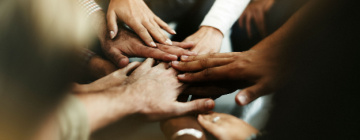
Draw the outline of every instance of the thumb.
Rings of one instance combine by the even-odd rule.
[[[109,35],[111,39],[114,39],[117,34],[118,30],[117,21],[116,22],[117,18],[116,15],[114,11],[109,11],[107,14],[107,27],[109,31]]]
[[[139,62],[133,62],[131,63],[121,70],[124,75],[126,75],[130,72],[137,68],[139,66],[140,66],[141,63]]]
[[[242,90],[237,94],[235,99],[237,104],[240,105],[246,105],[248,104],[259,97],[268,94],[272,92],[262,84],[258,83],[254,85],[249,87]]]
[[[182,103],[184,102],[178,102],[178,105],[176,111],[175,109],[175,114],[180,115],[190,114],[197,113],[205,113],[209,111],[215,107],[215,103],[214,100],[210,99],[198,99],[193,101]]]
[[[120,68],[122,68],[128,65],[129,61],[128,57],[122,54],[121,51],[115,48],[111,48],[108,54],[109,58],[111,59],[113,63]]]

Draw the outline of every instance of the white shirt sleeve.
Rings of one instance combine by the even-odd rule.
[[[224,34],[230,29],[235,22],[240,16],[250,1],[251,0],[215,0],[215,1],[209,12],[207,14],[201,24],[201,26],[210,26],[215,28],[219,30]]]

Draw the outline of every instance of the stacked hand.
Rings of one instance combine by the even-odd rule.
[[[203,54],[219,52],[220,50],[221,45],[223,37],[223,35],[220,30],[217,29],[212,27],[206,26],[202,26],[199,30],[190,36],[186,38],[183,42],[195,43],[194,44],[194,45],[190,50],[198,53],[199,54]]]
[[[271,93],[280,86],[282,85],[283,79],[286,75],[286,71],[279,65],[281,65],[280,61],[274,60],[273,55],[270,53],[259,50],[252,50],[245,52],[219,53],[185,57],[181,57],[182,62],[174,61],[172,63],[172,67],[178,70],[186,73],[178,75],[178,79],[183,82],[190,83],[218,82],[218,84],[211,87],[203,86],[204,90],[209,91],[211,90],[216,92],[195,92],[192,94],[199,94],[203,96],[209,95],[214,96],[224,94],[224,91],[231,91],[245,87],[247,87],[239,92],[236,99],[237,103],[241,105],[247,104],[260,96]]]
[[[177,60],[179,56],[183,55],[187,55],[192,56],[197,54],[186,49],[193,47],[193,43],[185,43],[173,42],[173,45],[157,44],[157,48],[148,47],[139,39],[137,35],[126,29],[121,28],[117,37],[112,40],[108,38],[104,40],[102,44],[102,48],[107,57],[114,62],[117,66],[122,67],[126,66],[129,62],[128,57],[143,57],[147,58],[148,57],[164,61],[172,61]]]
[[[226,114],[213,112],[209,114],[202,114],[198,116],[198,120],[201,126],[209,132],[218,139],[223,140],[244,140],[251,136],[251,135],[259,133],[258,132],[258,130],[257,130],[250,125],[245,122],[244,121],[237,118],[228,114]]]
[[[150,58],[141,64],[139,62],[131,63],[125,68],[118,70],[107,76],[87,85],[75,85],[73,92],[77,94],[84,103],[88,111],[90,118],[90,124],[94,130],[128,115],[135,114],[140,114],[145,116],[149,120],[158,120],[183,115],[197,113],[203,113],[211,110],[214,106],[214,101],[210,99],[200,99],[189,102],[183,103],[176,101],[183,88],[183,84],[178,81],[176,76],[177,72],[173,68],[169,68],[168,63],[161,63],[155,66],[155,60]]]
[[[110,34],[111,39],[115,38],[118,33],[117,18],[121,19],[124,22],[132,29],[136,32],[145,43],[145,44],[149,46],[155,47],[157,46],[153,40],[153,37],[157,41],[162,44],[172,45],[172,42],[162,30],[163,29],[172,34],[176,34],[177,33],[173,30],[163,21],[152,12],[143,0],[111,0],[108,9],[107,15],[108,27]]]

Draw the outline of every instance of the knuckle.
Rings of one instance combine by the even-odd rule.
[[[208,61],[207,59],[203,59],[199,60],[199,61],[201,68],[206,68]]]
[[[203,71],[203,76],[205,77],[209,77],[211,73],[211,69],[208,68]]]

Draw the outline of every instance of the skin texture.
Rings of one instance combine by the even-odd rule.
[[[259,0],[255,1],[251,1],[251,2],[247,7],[239,19],[239,24],[241,28],[245,28],[246,26],[246,30],[249,38],[252,38],[251,24],[252,20],[255,24],[261,36],[264,37],[267,35],[266,28],[265,24],[266,26],[265,16],[266,14],[272,6],[275,0]]]
[[[84,104],[88,113],[91,130],[94,131],[110,123],[120,119],[126,116],[139,114],[147,120],[154,121],[178,116],[187,114],[200,113],[206,112],[210,110],[214,107],[214,101],[210,99],[200,99],[189,102],[183,103],[176,101],[177,97],[181,92],[183,84],[178,81],[176,77],[177,72],[172,68],[167,68],[169,67],[167,63],[161,63],[155,66],[152,66],[156,63],[154,59],[149,58],[141,64],[136,62],[130,64],[125,68],[118,70],[107,76],[87,85],[83,85],[75,84],[73,88],[72,92],[75,93]]]
[[[153,41],[153,37],[157,41],[162,44],[172,45],[172,42],[162,30],[162,29],[166,30],[169,34],[176,34],[176,32],[172,29],[163,21],[152,12],[143,0],[111,0],[109,4],[107,15],[108,26],[110,38],[114,39],[118,32],[118,28],[116,20],[118,18],[124,22],[139,35],[142,40],[149,46],[156,47],[155,42]]]
[[[198,53],[190,51],[187,49],[193,47],[193,43],[187,43],[173,42],[172,45],[157,44],[157,48],[148,47],[148,46],[144,44],[142,40],[135,34],[127,29],[123,27],[119,28],[117,35],[114,39],[110,39],[109,35],[107,33],[107,29],[106,25],[105,16],[102,11],[98,11],[92,15],[94,20],[94,27],[97,32],[97,35],[101,43],[102,50],[105,54],[114,64],[120,68],[125,67],[129,62],[128,57],[141,57],[148,58],[146,57],[154,58],[158,60],[166,61],[170,61],[177,60],[179,56],[183,55],[187,55],[192,56]]]
[[[253,127],[242,120],[237,118],[234,116],[222,113],[219,113],[213,112],[209,114],[200,114],[198,117],[199,124],[206,130],[209,132],[218,139],[225,140],[244,140],[253,134],[259,133],[258,132],[258,130],[257,130]],[[214,123],[213,120],[216,117],[220,117],[220,119]]]
[[[114,64],[109,61],[102,58],[98,56],[94,56],[92,57],[91,57],[88,63],[87,70],[86,70],[88,74],[89,79],[98,79],[103,77],[117,70],[118,69]]]
[[[223,34],[218,29],[208,26],[202,26],[198,31],[186,38],[183,42],[195,43],[193,44],[196,45],[189,50],[199,53],[197,54],[203,54],[219,52],[220,50],[221,45],[223,37]]]
[[[209,82],[209,81],[221,83],[207,88],[211,88],[207,90],[214,90],[214,92],[209,95],[216,96],[221,96],[225,92],[246,87],[248,87],[240,91],[236,99],[237,103],[241,105],[244,105],[249,103],[258,97],[262,95],[270,93],[276,89],[281,84],[277,82],[280,77],[277,73],[281,67],[273,60],[272,56],[262,50],[252,50],[244,52],[220,53],[181,58],[183,62],[173,61],[171,66],[178,70],[186,73],[178,75],[179,81],[194,83]],[[209,93],[200,92],[193,94],[208,95]],[[213,89],[219,89],[220,92],[217,92]]]

